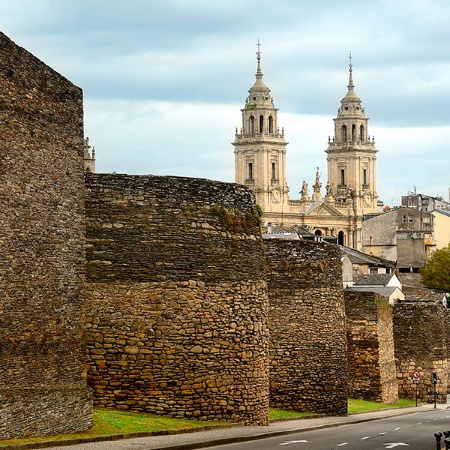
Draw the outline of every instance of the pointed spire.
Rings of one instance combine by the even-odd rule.
[[[350,90],[354,90],[353,78],[352,77],[352,55],[350,50],[349,55],[349,62],[350,60],[349,67],[349,82],[348,89]]]
[[[249,92],[256,92],[254,91],[264,92],[268,94],[271,90],[264,84],[263,79],[263,74],[261,68],[261,53],[260,49],[261,45],[259,38],[258,37],[257,45],[258,49],[256,53],[257,57],[257,68],[256,79],[254,84],[250,90]]]
[[[261,45],[259,38],[258,39],[257,43],[258,51],[256,52],[257,58],[257,69],[256,78],[262,79],[263,75],[261,69],[261,53],[260,49]]]
[[[352,55],[350,50],[349,57],[350,62],[349,65],[349,74],[348,91],[344,98],[341,100],[341,104],[349,101],[358,102],[360,103],[361,101],[354,91],[354,86],[352,74],[353,70],[352,59]]]

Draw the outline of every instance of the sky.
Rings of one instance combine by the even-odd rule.
[[[324,186],[327,178],[326,149],[340,102],[347,92],[349,56],[351,50],[355,89],[370,120],[368,134],[374,137],[377,149],[377,192],[384,205],[395,206],[401,204],[401,196],[413,191],[449,200],[450,136],[450,1],[446,0],[226,0],[0,0],[0,31],[83,89],[85,134],[96,149],[96,171],[135,174],[175,175],[234,182],[234,137],[236,128],[241,128],[241,109],[255,80],[257,41],[261,42],[262,72],[279,112],[278,124],[284,128],[287,142],[287,178],[291,199],[298,199],[302,181],[313,185],[317,166]]]

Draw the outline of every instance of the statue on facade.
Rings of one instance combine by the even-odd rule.
[[[317,167],[315,183],[313,186],[313,191],[312,200],[316,202],[322,200],[322,196],[320,191],[321,189],[322,183],[320,182],[320,178],[319,167]]]
[[[304,180],[302,184],[301,192],[301,200],[309,200],[308,191],[308,183]]]

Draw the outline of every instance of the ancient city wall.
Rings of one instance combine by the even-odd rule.
[[[85,430],[90,426],[92,415],[90,393],[86,386],[84,351],[81,344],[82,332],[82,309],[80,293],[84,278],[84,213],[83,208],[84,186],[82,143],[83,135],[83,108],[82,91],[29,53],[0,33],[0,315],[0,439],[71,432]]]
[[[264,269],[264,253],[258,214],[254,207],[254,195],[243,186],[196,179],[169,177],[93,174],[87,176],[87,282],[86,295],[90,306],[87,315],[88,381],[94,392],[94,401],[97,406],[148,412],[176,417],[234,421],[249,424],[267,424],[269,400],[268,367],[268,300]]]
[[[339,248],[333,245],[308,241],[289,241],[265,239],[267,266],[267,279],[269,295],[270,337],[270,402],[272,407],[301,411],[307,411],[333,415],[347,415],[347,362],[345,324],[345,309],[343,297],[341,265]]]
[[[344,293],[347,321],[348,368],[349,380],[349,397],[353,398],[388,403],[396,403],[398,399],[398,390],[394,352],[393,327],[393,316],[392,309],[387,300],[372,292],[365,292],[345,291]]]
[[[399,397],[415,399],[417,389],[419,401],[434,402],[433,384],[431,379],[432,373],[436,372],[438,377],[437,388],[437,403],[446,403],[448,372],[446,337],[445,309],[441,304],[403,301],[394,305],[394,337],[397,374],[399,389]],[[417,369],[420,373],[420,379],[417,385],[413,383],[412,374]]]

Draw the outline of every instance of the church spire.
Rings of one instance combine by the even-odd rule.
[[[257,79],[260,78],[262,79],[263,75],[261,69],[261,53],[260,49],[261,45],[259,38],[258,39],[257,44],[258,50],[256,54],[257,54],[257,70],[256,77]]]
[[[257,57],[257,71],[255,75],[256,79],[254,84],[249,91],[250,95],[249,97],[249,101],[253,100],[253,95],[251,94],[262,94],[259,99],[257,95],[257,100],[263,100],[265,103],[269,99],[270,101],[270,89],[264,84],[263,79],[263,74],[261,68],[261,53],[260,49],[261,45],[259,38],[257,44],[258,49],[256,53]]]
[[[357,114],[363,116],[364,109],[361,106],[361,101],[355,92],[354,88],[355,88],[353,80],[353,74],[352,55],[350,51],[349,56],[350,63],[349,64],[349,81],[347,86],[348,90],[346,95],[341,101],[342,106],[339,110],[339,115]]]
[[[352,55],[350,50],[349,55],[349,82],[348,86],[347,86],[349,90],[354,90],[353,78],[352,77]]]

